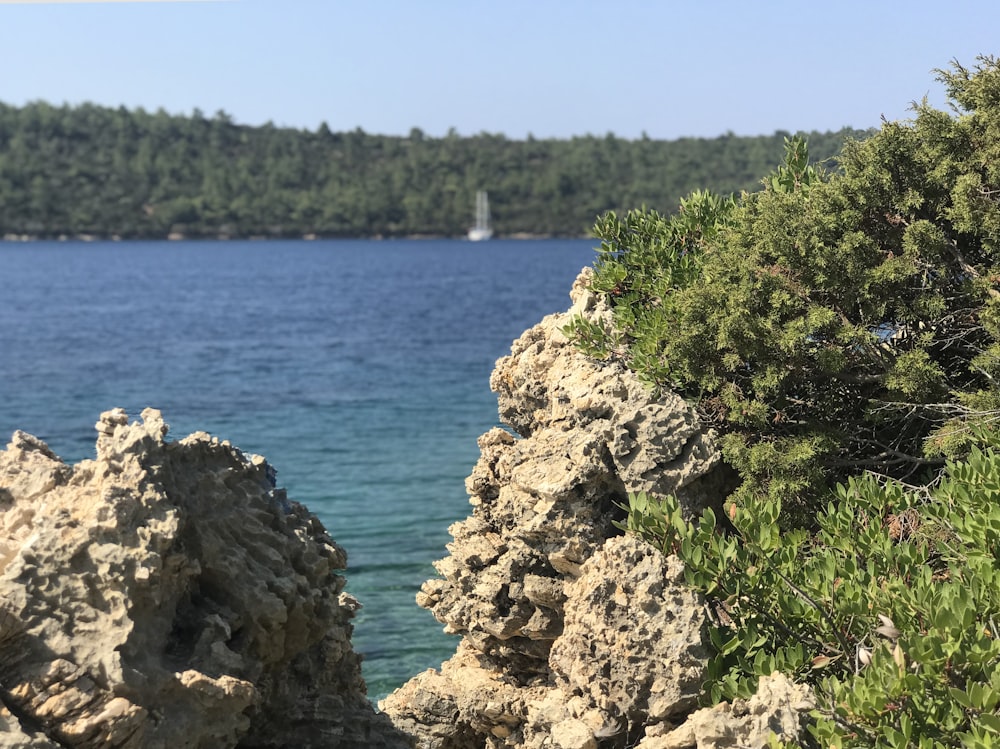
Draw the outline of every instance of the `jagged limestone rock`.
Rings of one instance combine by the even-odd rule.
[[[167,429],[158,411],[147,409],[139,422],[130,424],[124,411],[117,409],[101,415],[96,459],[67,467],[40,441],[19,431],[0,455],[0,681],[4,708],[0,719],[52,742],[22,745],[152,749],[182,747],[402,747],[407,742],[367,703],[358,655],[350,648],[351,620],[358,603],[343,592],[346,556],[313,515],[273,486],[273,472],[265,461],[200,432],[176,443],[164,440]]]
[[[639,749],[715,749],[721,747],[744,749],[767,749],[772,735],[780,741],[796,743],[803,735],[802,716],[817,705],[815,699],[808,686],[792,682],[786,675],[776,672],[760,679],[757,692],[747,700],[737,700],[698,710],[691,714],[683,725],[663,735],[648,735],[638,745]]]
[[[667,563],[654,548],[637,541],[605,543],[621,534],[613,525],[628,492],[675,493],[690,513],[720,502],[731,487],[712,432],[701,425],[694,410],[673,394],[655,396],[619,363],[595,361],[579,352],[561,331],[576,314],[600,317],[610,313],[587,288],[587,270],[574,286],[570,311],[549,316],[514,342],[510,356],[499,360],[491,380],[502,420],[515,432],[495,428],[479,439],[481,456],[466,483],[474,513],[451,528],[450,555],[435,565],[441,577],[425,583],[417,600],[452,632],[463,637],[455,657],[436,670],[420,675],[385,700],[380,707],[422,747],[611,747],[639,739],[645,725],[679,717],[692,706],[706,659],[699,640],[703,613],[699,600],[680,586],[676,561]],[[621,584],[648,609],[630,609],[634,602],[614,600],[614,585]],[[623,569],[634,562],[645,578],[623,578]],[[639,641],[608,628],[637,628]],[[484,701],[470,695],[473,688],[494,696]],[[660,665],[652,661],[668,655],[677,662]],[[504,705],[495,716],[489,704]]]
[[[510,683],[478,651],[466,644],[460,644],[456,655],[444,663],[440,671],[431,669],[413,678],[383,702],[383,708],[391,704],[391,716],[396,726],[416,738],[418,749],[469,749],[476,747],[525,746],[521,729],[527,719],[526,695],[539,699],[545,694],[545,688],[526,688]]]
[[[616,478],[630,491],[647,491],[661,495],[674,493],[693,510],[713,501],[730,478],[720,469],[720,456],[714,432],[703,428],[694,410],[673,392],[655,396],[621,363],[595,360],[580,353],[561,331],[575,316],[582,315],[593,320],[610,318],[610,310],[588,287],[592,269],[585,269],[575,282],[571,293],[572,305],[567,312],[548,316],[513,343],[511,354],[499,360],[491,377],[491,387],[498,395],[500,418],[523,437],[530,438],[546,427],[562,432],[581,430],[601,439],[603,455]]]
[[[566,586],[565,631],[554,643],[549,660],[556,684],[567,694],[587,696],[592,704],[630,731],[685,715],[696,703],[706,676],[708,653],[702,641],[705,620],[703,599],[684,584],[682,563],[674,556],[666,557],[644,540],[632,535],[610,539],[583,567],[581,577]]]
[[[565,602],[564,629],[550,648],[547,677],[536,677],[533,683],[516,682],[466,639],[440,671],[430,670],[413,679],[381,704],[399,728],[417,738],[420,749],[457,749],[470,746],[501,747],[563,746],[571,749],[603,746],[622,745],[639,737],[651,726],[682,720],[697,699],[706,672],[707,654],[702,641],[704,610],[701,598],[683,584],[681,564],[636,537],[613,537],[582,566],[579,578],[568,583],[558,597]]]

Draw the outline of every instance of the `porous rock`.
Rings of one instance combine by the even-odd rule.
[[[816,706],[815,698],[807,686],[794,683],[784,674],[776,672],[760,679],[757,692],[747,700],[740,699],[698,710],[691,714],[683,725],[663,735],[646,736],[638,745],[639,749],[712,749],[728,747],[743,749],[764,749],[771,745],[772,736],[782,742],[796,742],[801,739],[803,731],[802,716]]]
[[[367,703],[359,656],[350,648],[351,620],[358,603],[343,592],[346,556],[313,515],[273,486],[273,471],[265,461],[200,432],[178,442],[165,441],[166,427],[158,411],[147,409],[135,424],[119,408],[101,415],[96,458],[68,467],[41,441],[18,431],[0,458],[0,685],[0,746],[163,749],[178,747],[403,747],[407,742]]]
[[[683,564],[674,556],[666,557],[642,539],[632,535],[610,539],[583,567],[580,578],[567,584],[564,633],[553,643],[549,661],[557,685],[568,694],[586,695],[594,706],[626,725],[630,732],[638,727],[663,722],[684,714],[697,702],[705,676],[707,653],[702,641],[704,606],[700,597],[683,583]]]
[[[576,314],[604,320],[611,313],[588,288],[589,269],[574,284],[570,311],[549,316],[514,342],[510,355],[498,361],[490,385],[498,395],[500,417],[513,431],[496,428],[479,438],[480,457],[466,484],[473,510],[471,517],[452,526],[449,556],[435,564],[441,577],[424,583],[417,601],[462,640],[455,656],[438,670],[423,673],[384,700],[380,708],[423,749],[462,747],[564,747],[568,749],[620,746],[639,740],[647,725],[676,724],[692,705],[707,662],[701,639],[703,605],[679,580],[680,565],[637,539],[622,539],[613,522],[624,515],[618,506],[630,492],[674,493],[689,514],[722,501],[732,482],[721,462],[714,433],[701,424],[695,411],[675,394],[654,394],[620,363],[587,358],[562,332]]]
[[[491,377],[491,388],[497,393],[500,418],[526,439],[547,428],[563,433],[581,430],[601,439],[603,456],[616,480],[629,491],[645,491],[661,495],[673,493],[692,511],[715,500],[719,487],[727,485],[729,478],[721,468],[715,433],[701,424],[695,411],[673,392],[655,394],[619,361],[598,361],[581,353],[562,331],[577,316],[609,323],[611,311],[590,288],[592,269],[584,269],[571,290],[572,307],[566,312],[550,315],[515,341],[510,355],[499,360]],[[535,442],[551,443],[551,436],[541,435]]]

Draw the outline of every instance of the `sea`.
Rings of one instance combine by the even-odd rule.
[[[458,640],[413,600],[423,581],[436,575],[431,562],[446,556],[447,528],[471,512],[463,482],[478,458],[477,437],[498,424],[496,398],[487,384],[496,359],[509,353],[512,341],[547,314],[567,309],[572,282],[583,267],[594,264],[596,240],[496,240],[488,241],[396,240],[0,243],[0,445],[18,428],[39,437],[68,463],[94,457],[95,423],[101,411],[123,406],[134,419],[147,405],[161,410],[175,440],[201,429],[268,459],[290,498],[309,506],[348,554],[347,590],[361,602],[353,637],[372,699],[379,699],[421,671],[439,665],[453,653]]]

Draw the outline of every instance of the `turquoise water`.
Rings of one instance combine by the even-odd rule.
[[[546,314],[566,309],[572,280],[595,257],[591,240],[497,241],[481,244],[445,240],[345,241],[319,242],[67,243],[0,244],[0,441],[19,428],[40,437],[71,463],[94,455],[94,424],[100,412],[121,405],[134,417],[147,405],[161,409],[175,439],[202,429],[268,458],[291,498],[309,505],[349,554],[348,589],[365,606],[356,618],[355,648],[365,655],[365,674],[372,697],[382,696],[415,674],[450,657],[457,641],[413,601],[421,582],[435,574],[430,562],[445,555],[448,525],[469,513],[464,483],[478,455],[476,438],[497,423],[496,401],[487,384],[495,360],[508,352],[512,340]]]

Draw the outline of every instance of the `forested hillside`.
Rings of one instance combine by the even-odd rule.
[[[35,103],[19,108],[0,104],[0,235],[164,237],[173,232],[189,236],[299,236],[307,234],[340,237],[432,235],[462,236],[470,225],[476,189],[488,189],[497,234],[584,235],[600,213],[641,205],[672,212],[681,197],[697,187],[725,193],[753,187],[781,159],[785,132],[755,137],[628,141],[609,135],[557,140],[511,140],[496,134],[432,138],[415,129],[406,137],[372,135],[359,130],[333,133],[324,125],[314,132],[271,126],[252,127],[236,124],[223,112],[208,119],[196,110],[191,117],[85,105],[74,107]],[[837,153],[845,137],[856,132],[807,133],[812,155],[821,160]]]

